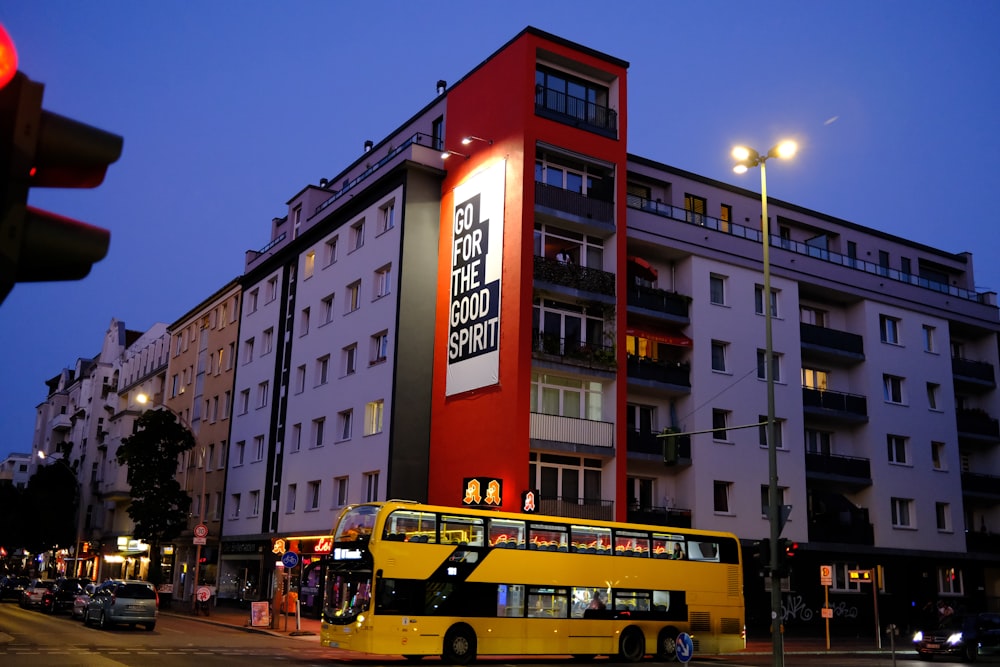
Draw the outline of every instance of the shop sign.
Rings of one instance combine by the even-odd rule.
[[[462,502],[463,506],[486,506],[497,507],[501,505],[502,499],[502,480],[489,477],[472,477],[463,479],[464,495]]]

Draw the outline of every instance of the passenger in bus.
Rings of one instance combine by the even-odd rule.
[[[602,610],[606,609],[606,606],[599,591],[596,591],[588,607],[589,609]]]
[[[672,558],[677,560],[681,560],[685,559],[685,555],[680,543],[675,543],[673,551]]]

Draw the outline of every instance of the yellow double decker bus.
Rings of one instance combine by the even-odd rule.
[[[468,664],[478,655],[610,655],[633,663],[651,654],[662,660],[677,659],[679,633],[689,634],[695,654],[711,654],[744,648],[744,607],[741,557],[738,539],[729,533],[426,505],[401,500],[348,506],[340,515],[333,531],[334,543],[328,562],[320,644],[369,654],[402,655],[414,660],[426,655],[439,655],[450,664]]]

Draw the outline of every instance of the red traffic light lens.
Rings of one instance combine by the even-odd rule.
[[[13,41],[2,24],[0,24],[0,88],[2,88],[10,82],[16,74],[18,65],[16,48]]]

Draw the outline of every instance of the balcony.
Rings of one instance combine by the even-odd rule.
[[[629,453],[649,455],[667,461],[666,450],[665,452],[667,438],[660,437],[659,433],[628,430],[626,435],[627,439],[626,447]],[[675,465],[690,466],[692,462],[691,455],[691,435],[679,435],[672,438],[676,445],[676,449],[672,456],[673,462],[667,465]]]
[[[608,455],[613,454],[614,442],[614,423],[537,413],[530,413],[530,439],[534,441],[543,441],[547,443],[567,443],[573,445],[582,445],[607,450]]]
[[[835,363],[842,363],[852,365],[864,361],[863,337],[856,334],[800,322],[800,338],[803,355]]]
[[[556,496],[539,496],[538,511],[542,514],[564,517],[610,521],[614,521],[614,502],[609,500],[562,497]]]
[[[981,393],[996,389],[995,370],[991,363],[961,358],[953,356],[952,361],[953,378],[956,390],[964,392]]]
[[[989,533],[985,532],[966,531],[966,549],[968,553],[979,553],[1000,554],[1000,534]]]
[[[874,546],[874,529],[870,522],[867,508],[859,507],[842,495],[834,493],[826,493],[811,489],[809,505],[812,509],[809,519],[808,542],[849,544]]]
[[[533,276],[535,281],[569,288],[582,292],[609,297],[609,299],[599,299],[613,304],[615,293],[615,274],[605,271],[562,262],[540,256],[534,256],[534,263]]]
[[[960,409],[956,411],[957,430],[960,439],[968,441],[975,441],[990,444],[1000,443],[1000,423],[984,411],[979,409]]]
[[[845,423],[864,423],[868,421],[866,396],[803,387],[803,404],[804,414],[821,420]]]
[[[608,346],[553,336],[534,330],[533,335],[533,353],[536,358],[592,369],[615,372],[617,363],[614,346]]]
[[[805,461],[807,478],[812,480],[833,482],[858,487],[866,487],[872,484],[870,460],[867,458],[815,453],[806,453]]]
[[[615,110],[552,88],[536,85],[536,94],[535,107],[537,115],[562,123],[574,126],[610,138],[617,138],[617,114]]]
[[[961,475],[963,497],[972,498],[991,504],[1000,504],[1000,477],[993,475],[966,472],[962,472]]]
[[[627,522],[667,527],[692,528],[692,513],[691,509],[658,507],[643,507],[636,505],[629,508],[627,514]]]
[[[56,432],[64,432],[70,430],[72,426],[72,424],[70,416],[66,414],[57,414],[52,417],[49,422],[49,430]]]
[[[558,217],[564,217],[558,214],[568,215],[570,219],[585,224],[592,222],[614,225],[614,207],[613,202],[592,197],[556,186],[548,185],[536,180],[535,185],[535,206],[548,209]]]
[[[629,308],[642,309],[658,316],[666,316],[670,321],[685,324],[689,323],[689,305],[691,301],[690,297],[661,289],[637,285],[629,285],[627,295],[627,304]]]
[[[657,360],[628,354],[627,365],[627,373],[629,381],[638,381],[648,387],[667,391],[671,393],[682,394],[689,393],[691,389],[690,372],[690,364],[686,362],[672,362],[664,360]]]

